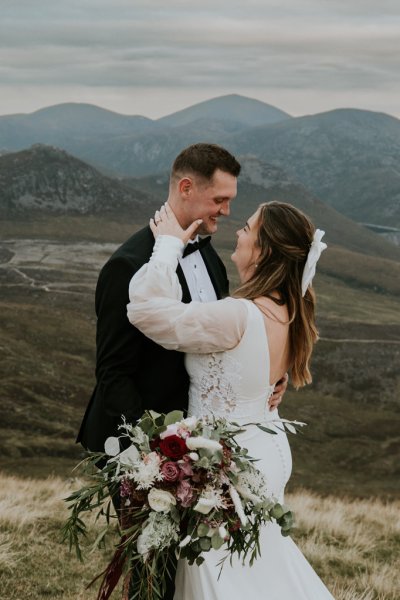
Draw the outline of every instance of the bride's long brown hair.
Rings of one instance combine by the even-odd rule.
[[[291,381],[296,389],[312,381],[309,365],[314,344],[318,338],[315,320],[315,295],[313,289],[309,286],[304,297],[302,297],[301,281],[306,260],[313,238],[315,227],[304,213],[288,203],[273,201],[260,205],[258,219],[258,245],[261,250],[253,275],[235,291],[234,296],[253,300],[262,296],[270,297],[279,304],[286,303],[289,317],[289,337]],[[274,292],[279,292],[279,301],[272,296]]]

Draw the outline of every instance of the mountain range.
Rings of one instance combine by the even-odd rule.
[[[295,118],[268,104],[236,95],[229,95],[203,102],[158,120],[152,120],[144,117],[120,115],[91,105],[79,104],[65,104],[42,109],[29,115],[0,116],[0,153],[24,149],[35,143],[55,145],[94,166],[107,175],[122,177],[141,177],[166,172],[181,149],[194,142],[203,141],[220,143],[239,156],[255,157],[263,163],[283,169],[294,181],[301,183],[322,200],[353,220],[385,226],[400,227],[400,120],[385,114],[353,109],[341,109],[319,114]]]
[[[31,149],[0,156],[0,215],[5,219],[13,221],[44,219],[59,215],[93,215],[103,219],[142,224],[146,222],[150,214],[164,202],[168,191],[168,173],[140,178],[117,179],[106,176],[82,161],[57,148],[35,144]],[[391,293],[400,293],[399,280],[400,249],[371,231],[347,218],[320,200],[304,186],[293,179],[281,168],[265,164],[255,158],[243,158],[237,199],[233,202],[231,223],[226,235],[227,247],[232,243],[233,229],[245,221],[261,202],[273,200],[287,201],[295,205],[309,215],[318,226],[327,231],[327,241],[331,248],[329,255],[322,263],[327,274],[352,281],[357,285],[372,287]]]
[[[29,149],[0,156],[0,216],[9,219],[24,219],[35,214],[43,216],[50,214],[106,214],[118,211],[122,214],[127,207],[139,217],[144,218],[152,208],[156,206],[155,201],[150,194],[135,189],[114,178],[107,177],[91,166],[57,148],[36,144]]]

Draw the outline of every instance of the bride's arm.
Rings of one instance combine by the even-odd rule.
[[[152,256],[149,261],[132,278],[129,287],[130,302],[127,306],[128,317],[131,323],[156,343],[166,348],[188,352],[205,353],[230,349],[236,346],[243,335],[247,322],[247,307],[243,301],[230,298],[209,303],[193,302],[186,304],[181,302],[182,292],[176,272],[178,260],[182,255],[184,244],[179,238],[162,234],[156,240]]]

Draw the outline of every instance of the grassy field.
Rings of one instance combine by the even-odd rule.
[[[60,541],[60,527],[67,514],[66,506],[62,499],[81,484],[78,480],[54,478],[44,480],[22,479],[0,473],[0,600],[7,600],[95,600],[96,586],[86,591],[86,586],[105,566],[110,557],[116,537],[110,540],[106,549],[87,555],[85,564],[80,563]],[[376,499],[361,501],[318,496],[307,491],[298,491],[287,496],[287,502],[296,511],[297,527],[293,537],[337,600],[398,600],[400,593],[398,574],[400,567],[400,501],[384,502]],[[94,540],[100,525],[90,524],[89,542]],[[121,595],[117,590],[112,597],[116,600]]]

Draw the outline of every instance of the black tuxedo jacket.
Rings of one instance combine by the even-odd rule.
[[[96,344],[97,348],[96,367],[96,377],[97,383],[84,416],[77,440],[89,451],[104,451],[104,442],[110,435],[118,435],[118,426],[121,422],[121,415],[125,416],[128,422],[134,423],[148,408],[161,413],[176,409],[187,409],[189,380],[183,364],[183,353],[164,349],[147,338],[128,321],[126,305],[129,301],[128,288],[130,280],[137,270],[150,259],[154,243],[153,233],[147,226],[129,238],[111,257],[101,270],[97,284],[95,301],[97,318]],[[228,282],[225,267],[212,246],[209,244],[200,250],[218,298],[228,295]],[[178,266],[177,273],[183,292],[183,302],[191,302],[190,293],[181,268]]]

